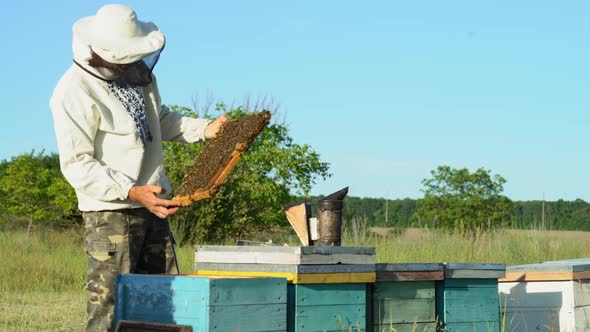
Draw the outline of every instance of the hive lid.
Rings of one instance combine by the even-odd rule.
[[[459,278],[464,279],[468,278],[483,279],[493,279],[504,278],[506,271],[506,265],[504,264],[469,263],[444,263],[445,279],[452,279]]]
[[[210,263],[235,263],[258,264],[375,264],[375,247],[369,247],[301,247],[261,246],[196,246],[195,262]]]
[[[444,277],[444,265],[439,263],[380,263],[376,265],[376,278],[378,282],[383,281],[425,281],[442,280]]]
[[[286,272],[300,274],[323,274],[346,273],[352,273],[375,272],[375,264],[317,264],[311,265],[289,264],[257,264],[223,263],[207,263],[197,262],[195,265],[197,271],[200,270],[226,271],[245,272]]]
[[[590,260],[586,259],[575,259],[571,260],[553,261],[530,264],[513,265],[507,266],[507,271],[511,272],[518,271],[544,271],[548,272],[552,271],[559,272],[577,272],[590,271]]]
[[[507,276],[500,281],[504,282],[525,281],[558,281],[579,280],[590,279],[590,259],[583,258],[581,259],[572,259],[556,261],[552,261],[530,264],[513,265],[507,266]]]
[[[443,271],[445,266],[441,263],[377,263],[376,266],[376,272],[412,272],[435,271]]]

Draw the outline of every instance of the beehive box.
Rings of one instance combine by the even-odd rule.
[[[366,331],[366,309],[367,283],[328,283],[324,284],[288,284],[288,331],[297,332],[350,331]]]
[[[445,263],[444,280],[436,281],[436,310],[441,327],[447,332],[495,332],[500,331],[500,324],[498,288],[498,279],[505,276],[505,265],[499,264],[455,263]]]
[[[286,280],[282,278],[252,278],[148,275],[125,274],[117,277],[115,325],[119,320],[128,320],[175,324],[191,326],[194,332],[201,331],[287,331],[287,287]]]
[[[444,269],[443,264],[376,264],[376,283],[369,286],[371,300],[369,304],[370,319],[369,324],[374,332],[396,331],[403,332],[407,331],[432,332],[436,331],[437,321],[435,306],[435,281],[444,279]]]
[[[195,265],[197,274],[240,276],[262,276],[283,277],[288,280],[288,317],[287,330],[292,332],[325,331],[366,331],[367,284],[375,282],[375,248],[361,247],[283,247],[273,246],[269,247],[239,246],[234,247],[202,246],[196,248]]]
[[[533,331],[538,330],[561,331],[590,331],[590,259],[573,259],[532,264],[508,266],[506,277],[500,280],[499,287],[501,310],[506,316],[507,327],[513,330],[522,330],[527,329]]]
[[[287,279],[288,283],[293,284],[334,283],[374,283],[376,277],[374,264],[335,264],[309,265],[287,264],[263,264],[201,263],[197,262],[194,267],[197,275],[241,276],[260,277],[281,277]]]

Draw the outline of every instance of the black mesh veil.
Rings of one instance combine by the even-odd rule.
[[[130,64],[127,67],[121,74],[120,80],[126,83],[133,85],[145,86],[151,83],[152,79],[152,72],[159,59],[160,55],[164,48],[163,46],[161,49],[143,59]]]

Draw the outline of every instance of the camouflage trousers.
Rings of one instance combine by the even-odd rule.
[[[85,248],[88,258],[88,267],[86,283],[88,321],[86,331],[111,331],[115,329],[113,325],[115,296],[115,279],[117,274],[133,273],[146,274],[177,274],[173,249],[173,240],[168,222],[159,218],[144,208],[111,211],[93,212],[84,212],[83,217],[85,224]]]

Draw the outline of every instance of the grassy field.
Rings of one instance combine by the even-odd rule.
[[[83,249],[82,234],[73,231],[56,233],[36,233],[29,236],[23,232],[0,233],[0,258],[3,262],[0,266],[0,331],[83,331],[85,324],[86,308],[84,286],[86,267],[86,259]],[[193,253],[190,247],[178,248],[178,253],[181,272],[189,273],[193,269]]]
[[[83,252],[81,234],[73,231],[56,233],[39,231],[30,235],[23,232],[10,232],[0,233],[0,257],[2,261],[0,268],[0,331],[81,331],[85,323],[85,297],[83,287],[86,268],[86,259]],[[358,225],[346,230],[343,236],[343,245],[377,246],[379,262],[496,262],[510,264],[530,263],[549,260],[586,257],[590,256],[590,233],[585,232],[504,230],[486,233],[478,233],[468,238],[443,232],[420,229],[409,229],[396,234],[386,229],[370,229]],[[193,249],[189,246],[177,248],[182,273],[191,273],[193,264]],[[295,236],[272,240],[276,243],[288,242],[295,245]]]

